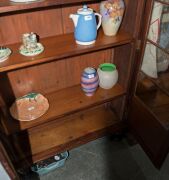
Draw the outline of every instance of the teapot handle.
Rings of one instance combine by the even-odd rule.
[[[95,15],[99,17],[99,21],[97,27],[98,30],[101,25],[101,21],[102,17],[99,13],[95,13]]]

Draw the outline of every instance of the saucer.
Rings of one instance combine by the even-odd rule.
[[[48,99],[43,96],[42,94],[38,93],[30,93],[26,95],[17,99],[16,100],[12,105],[10,108],[10,112],[13,118],[20,121],[30,121],[38,119],[40,117],[46,113],[49,108],[49,104]]]
[[[8,59],[9,55],[13,52],[8,48],[5,47],[3,48],[4,47],[0,48],[0,62],[2,62]]]
[[[29,49],[27,49],[22,45],[19,50],[20,54],[21,54],[25,56],[34,56],[38,55],[44,51],[44,47],[41,43],[37,43],[37,47],[34,49],[30,51],[27,50]]]

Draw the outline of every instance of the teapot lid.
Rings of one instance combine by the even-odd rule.
[[[93,9],[87,7],[87,5],[83,5],[83,8],[78,9],[77,13],[80,14],[85,15],[92,14],[93,13]]]

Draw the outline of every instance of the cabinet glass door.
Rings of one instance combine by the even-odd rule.
[[[131,109],[129,116],[129,123],[135,134],[139,142],[154,164],[159,168],[162,164],[168,152],[169,146],[169,0],[158,0],[154,1],[152,0],[146,3],[148,4],[146,7],[147,14],[150,12],[152,13],[146,18],[151,20],[146,25],[147,30],[147,34],[144,40],[145,46],[143,50],[142,63],[141,63],[137,81],[136,92],[132,102]]]
[[[139,80],[136,93],[138,97],[142,100],[155,115],[162,124],[168,128],[169,120],[169,1],[158,2],[155,0],[154,4],[149,27],[148,35],[147,37],[145,50],[143,59],[141,69],[139,76]]]

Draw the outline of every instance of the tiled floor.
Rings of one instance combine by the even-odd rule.
[[[40,177],[41,180],[169,180],[169,156],[160,171],[154,168],[154,167],[139,145],[129,146],[125,139],[119,142],[113,141],[107,138],[102,138],[92,142],[70,151],[70,155],[64,167],[58,169],[44,176]],[[25,179],[36,179],[34,176],[30,176]]]

